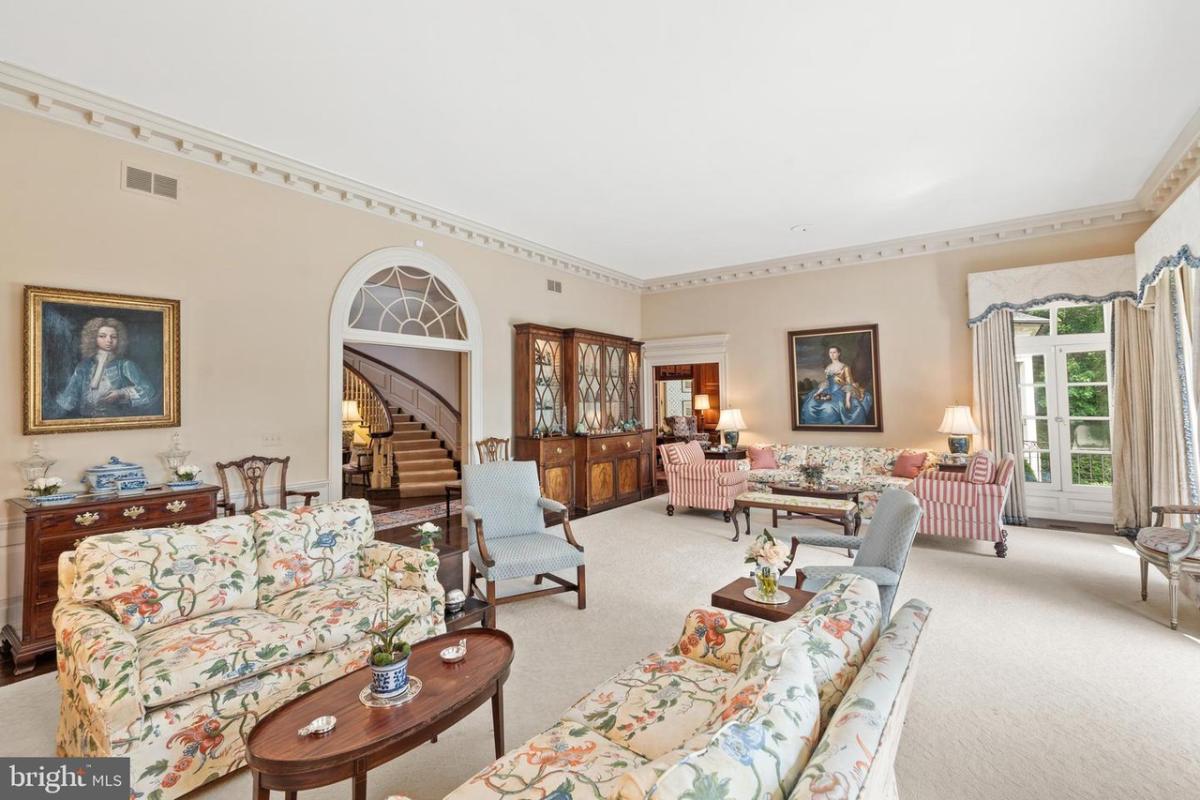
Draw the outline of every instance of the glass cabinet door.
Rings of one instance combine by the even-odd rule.
[[[581,341],[577,343],[577,399],[576,418],[583,423],[590,433],[599,433],[604,429],[603,406],[603,348],[600,343]]]
[[[566,409],[563,382],[563,348],[561,340],[534,337],[533,342],[534,371],[533,400],[533,430],[543,435],[554,435],[566,433]]]
[[[605,359],[604,390],[604,417],[603,424],[608,431],[618,429],[623,418],[623,413],[626,401],[624,372],[625,368],[626,352],[625,348],[608,345],[604,347]]]
[[[640,351],[635,347],[628,349],[627,358],[627,393],[626,418],[640,420],[641,415],[640,392]]]

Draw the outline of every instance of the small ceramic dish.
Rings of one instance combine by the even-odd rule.
[[[298,735],[302,736],[315,735],[323,735],[328,733],[333,730],[336,724],[336,717],[331,715],[326,715],[315,718],[307,725],[298,730]]]
[[[440,656],[445,663],[453,663],[458,662],[464,659],[466,654],[466,647],[461,644],[441,649]]]

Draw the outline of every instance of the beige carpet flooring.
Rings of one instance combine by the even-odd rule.
[[[917,596],[933,604],[934,612],[896,767],[902,796],[916,800],[971,800],[975,798],[1135,799],[1200,797],[1200,610],[1184,608],[1179,632],[1166,627],[1166,580],[1152,571],[1150,603],[1138,600],[1137,560],[1121,538],[1018,527],[1011,532],[1009,558],[996,559],[989,545],[921,537],[909,561],[899,599]],[[570,594],[500,608],[499,625],[514,637],[518,653],[506,688],[507,744],[512,747],[550,724],[587,689],[640,656],[671,644],[688,609],[706,603],[713,588],[743,573],[742,546],[728,542],[730,528],[713,516],[687,512],[667,519],[663,497],[579,520],[574,527],[588,554],[589,608],[579,613]],[[418,800],[437,799],[493,759],[490,714],[486,705],[432,744],[427,744],[369,775],[370,798],[404,790]],[[52,755],[57,702],[54,676],[47,675],[0,689],[0,754]],[[243,771],[192,795],[203,800],[250,797],[250,777]],[[806,548],[797,563],[846,563],[845,554]],[[348,783],[300,795],[306,800],[348,797]],[[801,527],[789,521],[783,532]]]

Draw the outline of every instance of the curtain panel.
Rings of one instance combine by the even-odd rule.
[[[1151,450],[1153,446],[1152,401],[1152,373],[1153,359],[1152,336],[1152,310],[1137,307],[1131,300],[1121,299],[1112,304],[1112,403],[1113,505],[1114,525],[1119,533],[1130,535],[1151,524]]]
[[[997,309],[973,328],[974,372],[974,403],[979,415],[980,443],[999,459],[1011,454],[1022,466],[1024,442],[1022,433],[1011,309]],[[1016,525],[1027,525],[1024,482],[1020,474],[1013,479],[1004,510],[1004,523]]]

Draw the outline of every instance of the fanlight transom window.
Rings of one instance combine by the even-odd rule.
[[[458,300],[443,282],[426,271],[415,267],[390,267],[376,273],[360,288],[351,306],[348,321],[349,326],[356,329],[455,340],[468,339],[465,320]]]

